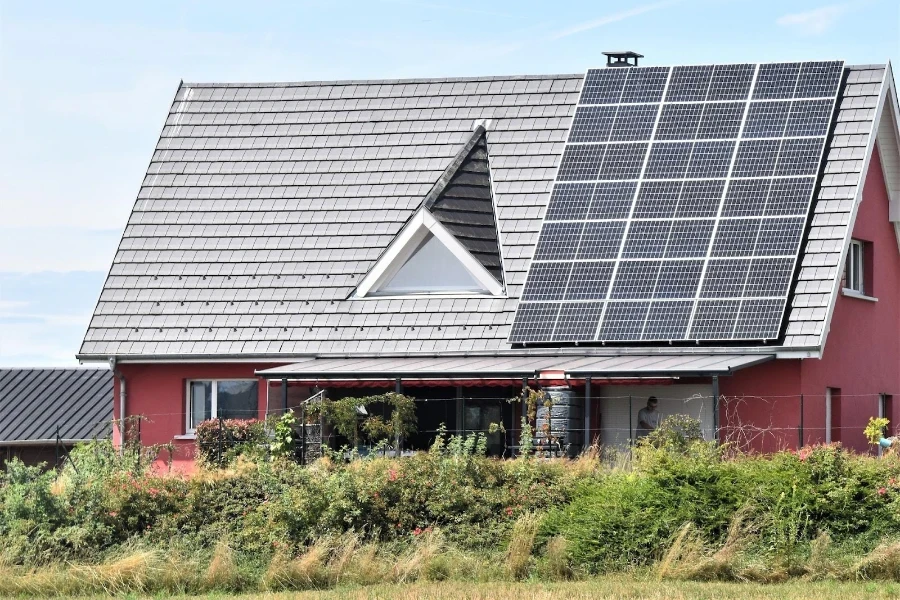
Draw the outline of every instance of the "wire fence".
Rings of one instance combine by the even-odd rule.
[[[862,451],[868,446],[862,431],[871,417],[885,417],[892,421],[885,435],[890,436],[897,430],[894,422],[894,394],[843,394],[836,391],[825,395],[731,396],[656,394],[659,416],[686,415],[699,420],[705,439],[730,443],[743,450],[774,451],[837,441]],[[520,451],[523,429],[521,425],[522,406],[501,395],[454,397],[415,397],[418,426],[415,434],[406,437],[400,445],[367,443],[355,449],[361,453],[378,451],[393,457],[429,448],[440,433],[461,436],[484,434],[490,455],[513,456]],[[592,395],[589,400],[580,395],[566,417],[553,416],[558,423],[565,421],[562,435],[543,436],[533,428],[535,449],[547,456],[571,454],[591,445],[628,448],[640,434],[639,411],[645,407],[648,396],[644,395]],[[190,459],[198,447],[221,458],[237,441],[221,422],[227,419],[278,418],[284,408],[268,406],[268,413],[258,408],[235,409],[213,417],[220,422],[218,438],[199,442],[186,427],[173,424],[188,422],[186,411],[158,412],[129,417],[122,446],[161,446],[170,460]],[[305,463],[321,455],[323,448],[339,449],[350,444],[322,419],[297,428],[297,459]],[[71,461],[70,444],[63,439],[64,423],[59,423],[54,441],[32,446],[26,453],[27,446],[3,446],[0,459],[25,454],[50,462],[58,468]],[[92,422],[97,440],[108,439],[114,430],[120,442],[122,422],[115,419]],[[369,408],[378,413],[380,407]]]

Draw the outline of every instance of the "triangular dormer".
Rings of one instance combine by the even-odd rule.
[[[443,295],[474,294],[498,295],[503,292],[503,272],[493,199],[484,126],[479,124],[424,199],[419,208],[359,285],[356,296],[434,294]]]

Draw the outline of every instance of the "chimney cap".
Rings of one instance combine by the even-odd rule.
[[[607,56],[607,67],[635,66],[638,66],[638,60],[644,56],[633,51],[606,51],[601,53]]]

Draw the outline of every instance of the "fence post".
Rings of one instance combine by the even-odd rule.
[[[400,457],[401,449],[400,450],[401,442],[401,434],[398,428],[395,432],[395,457],[398,458]],[[402,390],[403,391],[401,378],[397,377],[395,381],[395,393],[398,395],[402,394]],[[394,412],[397,410],[396,405],[394,408]]]
[[[717,375],[712,376],[713,407],[714,431],[714,439],[716,443],[720,443],[719,414],[719,379]]]
[[[221,469],[222,464],[223,426],[223,419],[220,417],[218,417],[218,422],[217,447],[217,452],[218,464]]]
[[[55,467],[58,471],[60,467],[59,461],[60,455],[60,433],[59,431],[60,429],[58,424],[55,431]]]
[[[301,464],[306,466],[306,431],[305,412],[306,404],[305,402],[300,405],[300,416],[301,438]]]

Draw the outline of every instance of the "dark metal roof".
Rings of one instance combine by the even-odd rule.
[[[745,355],[658,354],[581,357],[537,356],[510,356],[355,358],[334,359],[312,358],[294,364],[256,371],[258,375],[268,378],[353,380],[380,379],[401,377],[422,379],[441,378],[534,378],[545,372],[560,373],[577,378],[588,377],[608,378],[629,377],[677,377],[727,375],[737,370],[773,359],[772,355]]]
[[[58,426],[60,439],[69,442],[109,437],[111,429],[114,385],[112,372],[107,369],[81,368],[0,369],[0,443],[51,442],[56,439]]]

